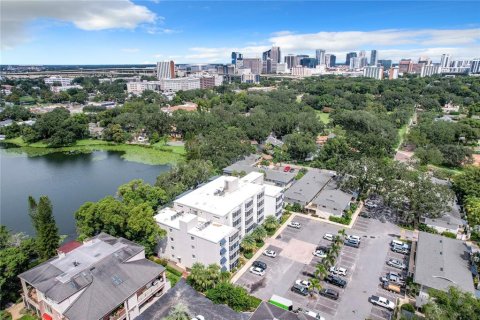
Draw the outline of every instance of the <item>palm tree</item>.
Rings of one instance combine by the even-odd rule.
[[[264,224],[263,224],[268,231],[272,231],[278,228],[279,224],[279,223],[276,217],[274,216],[269,216],[265,218]]]
[[[328,254],[326,258],[323,259],[323,261],[327,268],[328,268],[334,265],[335,263],[335,257],[333,255],[329,254]]]
[[[243,239],[240,245],[242,249],[246,252],[250,252],[254,250],[256,247],[256,243],[255,238],[251,235],[246,235]]]
[[[179,303],[172,308],[165,320],[188,320],[192,317],[189,316],[189,312],[188,307],[181,303]]]
[[[208,287],[207,289],[215,287],[216,283],[218,282],[220,278],[220,274],[221,270],[220,271],[220,266],[216,264],[211,264],[207,266],[206,271],[206,276]]]
[[[338,245],[340,246],[343,242],[343,240],[341,236],[337,235],[334,238],[334,239],[333,243]]]
[[[316,266],[315,275],[316,277],[321,279],[325,278],[328,274],[328,270],[326,266],[321,262],[318,262]]]
[[[206,269],[204,265],[200,263],[194,263],[191,268],[190,273],[188,277],[188,282],[197,290],[201,290],[204,284],[206,272]]]
[[[346,233],[345,229],[342,229],[338,231],[338,234],[342,236],[343,240],[342,238],[343,241],[346,237]]]
[[[340,251],[340,246],[334,242],[330,248],[329,253],[331,255],[335,257],[335,258],[339,256],[338,255]]]
[[[320,280],[317,278],[312,278],[310,279],[312,291],[315,292],[316,289],[317,291],[317,292],[322,289],[322,286]]]
[[[261,225],[254,229],[252,233],[253,234],[251,234],[253,238],[254,238],[256,242],[260,242],[264,240],[267,236],[267,232],[265,228]]]

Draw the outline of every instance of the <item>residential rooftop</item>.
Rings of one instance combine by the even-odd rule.
[[[285,310],[267,302],[262,302],[251,316],[249,320],[314,320],[315,318],[302,313],[295,313],[291,311]]]
[[[138,320],[157,320],[164,319],[175,306],[181,304],[187,307],[191,318],[201,314],[206,320],[246,320],[250,317],[246,314],[236,312],[227,306],[220,304],[215,304],[211,301],[188,285],[184,279],[180,279],[177,284],[136,318]]]
[[[269,181],[283,185],[287,184],[293,181],[297,173],[284,172],[283,169],[273,169],[253,166],[248,164],[243,163],[243,160],[241,163],[237,162],[223,169],[223,172],[230,175],[236,172],[239,173],[243,172],[247,173],[256,172],[260,172],[265,173],[265,180]]]
[[[314,198],[335,175],[335,173],[330,171],[310,168],[306,174],[299,180],[294,183],[285,193],[285,198],[287,202],[296,202],[305,205],[312,201]]]
[[[330,180],[332,181],[328,182],[318,195],[312,202],[318,206],[320,210],[325,211],[333,215],[341,215],[345,209],[349,206],[350,202],[352,201],[353,195],[343,191],[338,187],[336,181]]]
[[[447,291],[449,286],[455,286],[464,291],[474,293],[473,279],[469,267],[468,248],[464,242],[462,241],[420,231],[418,240],[415,265],[414,282],[438,290]]]

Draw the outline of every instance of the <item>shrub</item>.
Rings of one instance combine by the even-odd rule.
[[[220,283],[214,288],[207,290],[206,297],[216,304],[225,304],[234,310],[240,312],[252,311],[256,309],[262,300],[255,297],[249,295],[247,291],[243,288],[232,284],[227,282]]]
[[[176,269],[169,265],[165,266],[166,270],[172,274],[176,275],[176,276],[180,277],[182,276],[182,272]]]
[[[422,224],[419,225],[419,231],[421,231],[430,233],[434,234],[438,234],[437,230],[422,223]]]
[[[149,259],[150,260],[165,267],[168,265],[168,260],[164,258],[160,258],[155,256],[150,256]]]
[[[414,306],[408,303],[404,303],[406,304],[401,305],[401,309],[404,310],[414,313],[415,311],[415,310]]]
[[[441,234],[441,235],[449,238],[456,239],[456,234],[449,232],[446,231]]]
[[[253,256],[253,252],[244,252],[243,254],[246,259],[251,259]]]

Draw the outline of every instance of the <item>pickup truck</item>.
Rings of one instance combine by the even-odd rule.
[[[384,288],[386,290],[397,293],[401,293],[401,287],[397,284],[391,282],[385,281],[382,284],[382,288]]]
[[[373,296],[370,297],[370,301],[371,303],[388,309],[393,311],[395,308],[395,303],[383,297],[373,295]]]

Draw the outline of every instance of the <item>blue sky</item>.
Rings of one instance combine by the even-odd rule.
[[[315,48],[323,48],[338,56],[337,61],[343,61],[345,52],[360,50],[378,49],[380,58],[397,60],[402,57],[415,59],[422,55],[437,60],[441,53],[449,53],[456,58],[469,58],[480,55],[480,2],[419,1],[415,2],[373,1],[326,1],[162,1],[104,0],[77,1],[63,0],[2,0],[2,30],[0,63],[5,64],[137,64],[172,59],[179,63],[228,62],[231,50],[243,51],[246,56],[255,57],[272,45],[279,45],[282,49],[282,54],[293,53],[313,54]]]

